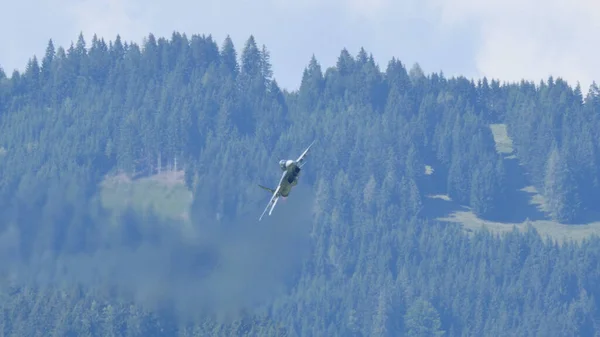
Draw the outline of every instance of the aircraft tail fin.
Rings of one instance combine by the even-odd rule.
[[[271,193],[275,193],[275,190],[261,185],[259,184],[258,186],[265,190],[270,192]]]

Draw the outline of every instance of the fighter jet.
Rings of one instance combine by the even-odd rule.
[[[259,184],[258,186],[272,193],[272,197],[266,207],[259,219],[260,222],[270,206],[269,216],[270,216],[280,197],[287,197],[290,193],[293,187],[297,185],[301,169],[305,164],[306,155],[314,143],[314,140],[305,151],[295,160],[280,160],[279,165],[282,171],[284,171],[281,177],[278,185],[276,189],[272,189]]]

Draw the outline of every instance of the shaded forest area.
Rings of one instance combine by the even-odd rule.
[[[355,57],[343,49],[334,68],[323,70],[314,56],[304,71],[299,91],[282,92],[272,74],[268,50],[250,37],[239,54],[228,37],[220,47],[211,37],[175,33],[168,39],[149,36],[139,44],[93,38],[89,47],[82,36],[66,50],[49,42],[43,59],[32,58],[24,72],[0,73],[0,281],[0,332],[7,336],[200,336],[212,335],[281,336],[595,336],[599,330],[600,241],[594,236],[577,243],[558,244],[543,238],[533,229],[500,235],[484,230],[467,236],[458,225],[437,221],[437,210],[425,206],[429,194],[444,194],[486,220],[510,221],[521,204],[515,193],[515,180],[526,179],[544,196],[551,219],[574,225],[587,221],[597,211],[599,198],[600,92],[594,83],[586,94],[557,77],[535,84],[447,78],[441,73],[425,74],[416,63],[410,68],[393,58],[383,72],[363,48]],[[185,183],[194,196],[187,219],[171,219],[157,212],[117,211],[104,207],[99,197],[101,181],[117,174],[139,177],[177,169],[185,170]],[[268,198],[256,183],[276,184],[279,159],[296,156],[314,139],[315,145],[298,187],[267,221],[256,221]],[[506,124],[525,178],[516,176],[496,150],[489,124]],[[433,175],[425,171],[426,164],[434,169]]]

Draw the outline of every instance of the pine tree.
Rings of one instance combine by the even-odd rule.
[[[234,45],[229,35],[228,35],[224,41],[221,50],[221,62],[230,73],[235,77],[239,72],[239,65],[237,61],[237,53],[235,49]]]
[[[544,180],[544,196],[546,200],[546,209],[549,213],[551,217],[557,221],[568,223],[576,220],[579,212],[581,203],[576,185],[566,159],[555,145],[551,151],[546,166],[546,172]]]
[[[442,336],[446,333],[441,328],[441,324],[438,312],[427,300],[417,299],[409,308],[404,317],[405,325],[405,332],[407,337],[436,336]]]
[[[262,75],[263,68],[262,63],[263,59],[257,45],[253,35],[251,35],[246,42],[241,57],[241,73],[245,75],[251,79],[253,79]]]
[[[308,65],[304,70],[299,90],[299,105],[302,110],[313,111],[317,106],[324,87],[324,80],[321,67],[313,54]]]
[[[52,39],[50,39],[46,48],[45,54],[42,60],[41,68],[42,76],[42,80],[47,82],[50,78],[52,63],[54,59],[55,55],[55,50],[54,45]]]

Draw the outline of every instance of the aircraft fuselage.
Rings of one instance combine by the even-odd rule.
[[[281,184],[280,194],[284,197],[287,197],[291,191],[292,187],[297,185],[301,169],[296,165],[294,161],[290,160],[285,161],[281,159],[280,164],[281,169],[287,173]]]

